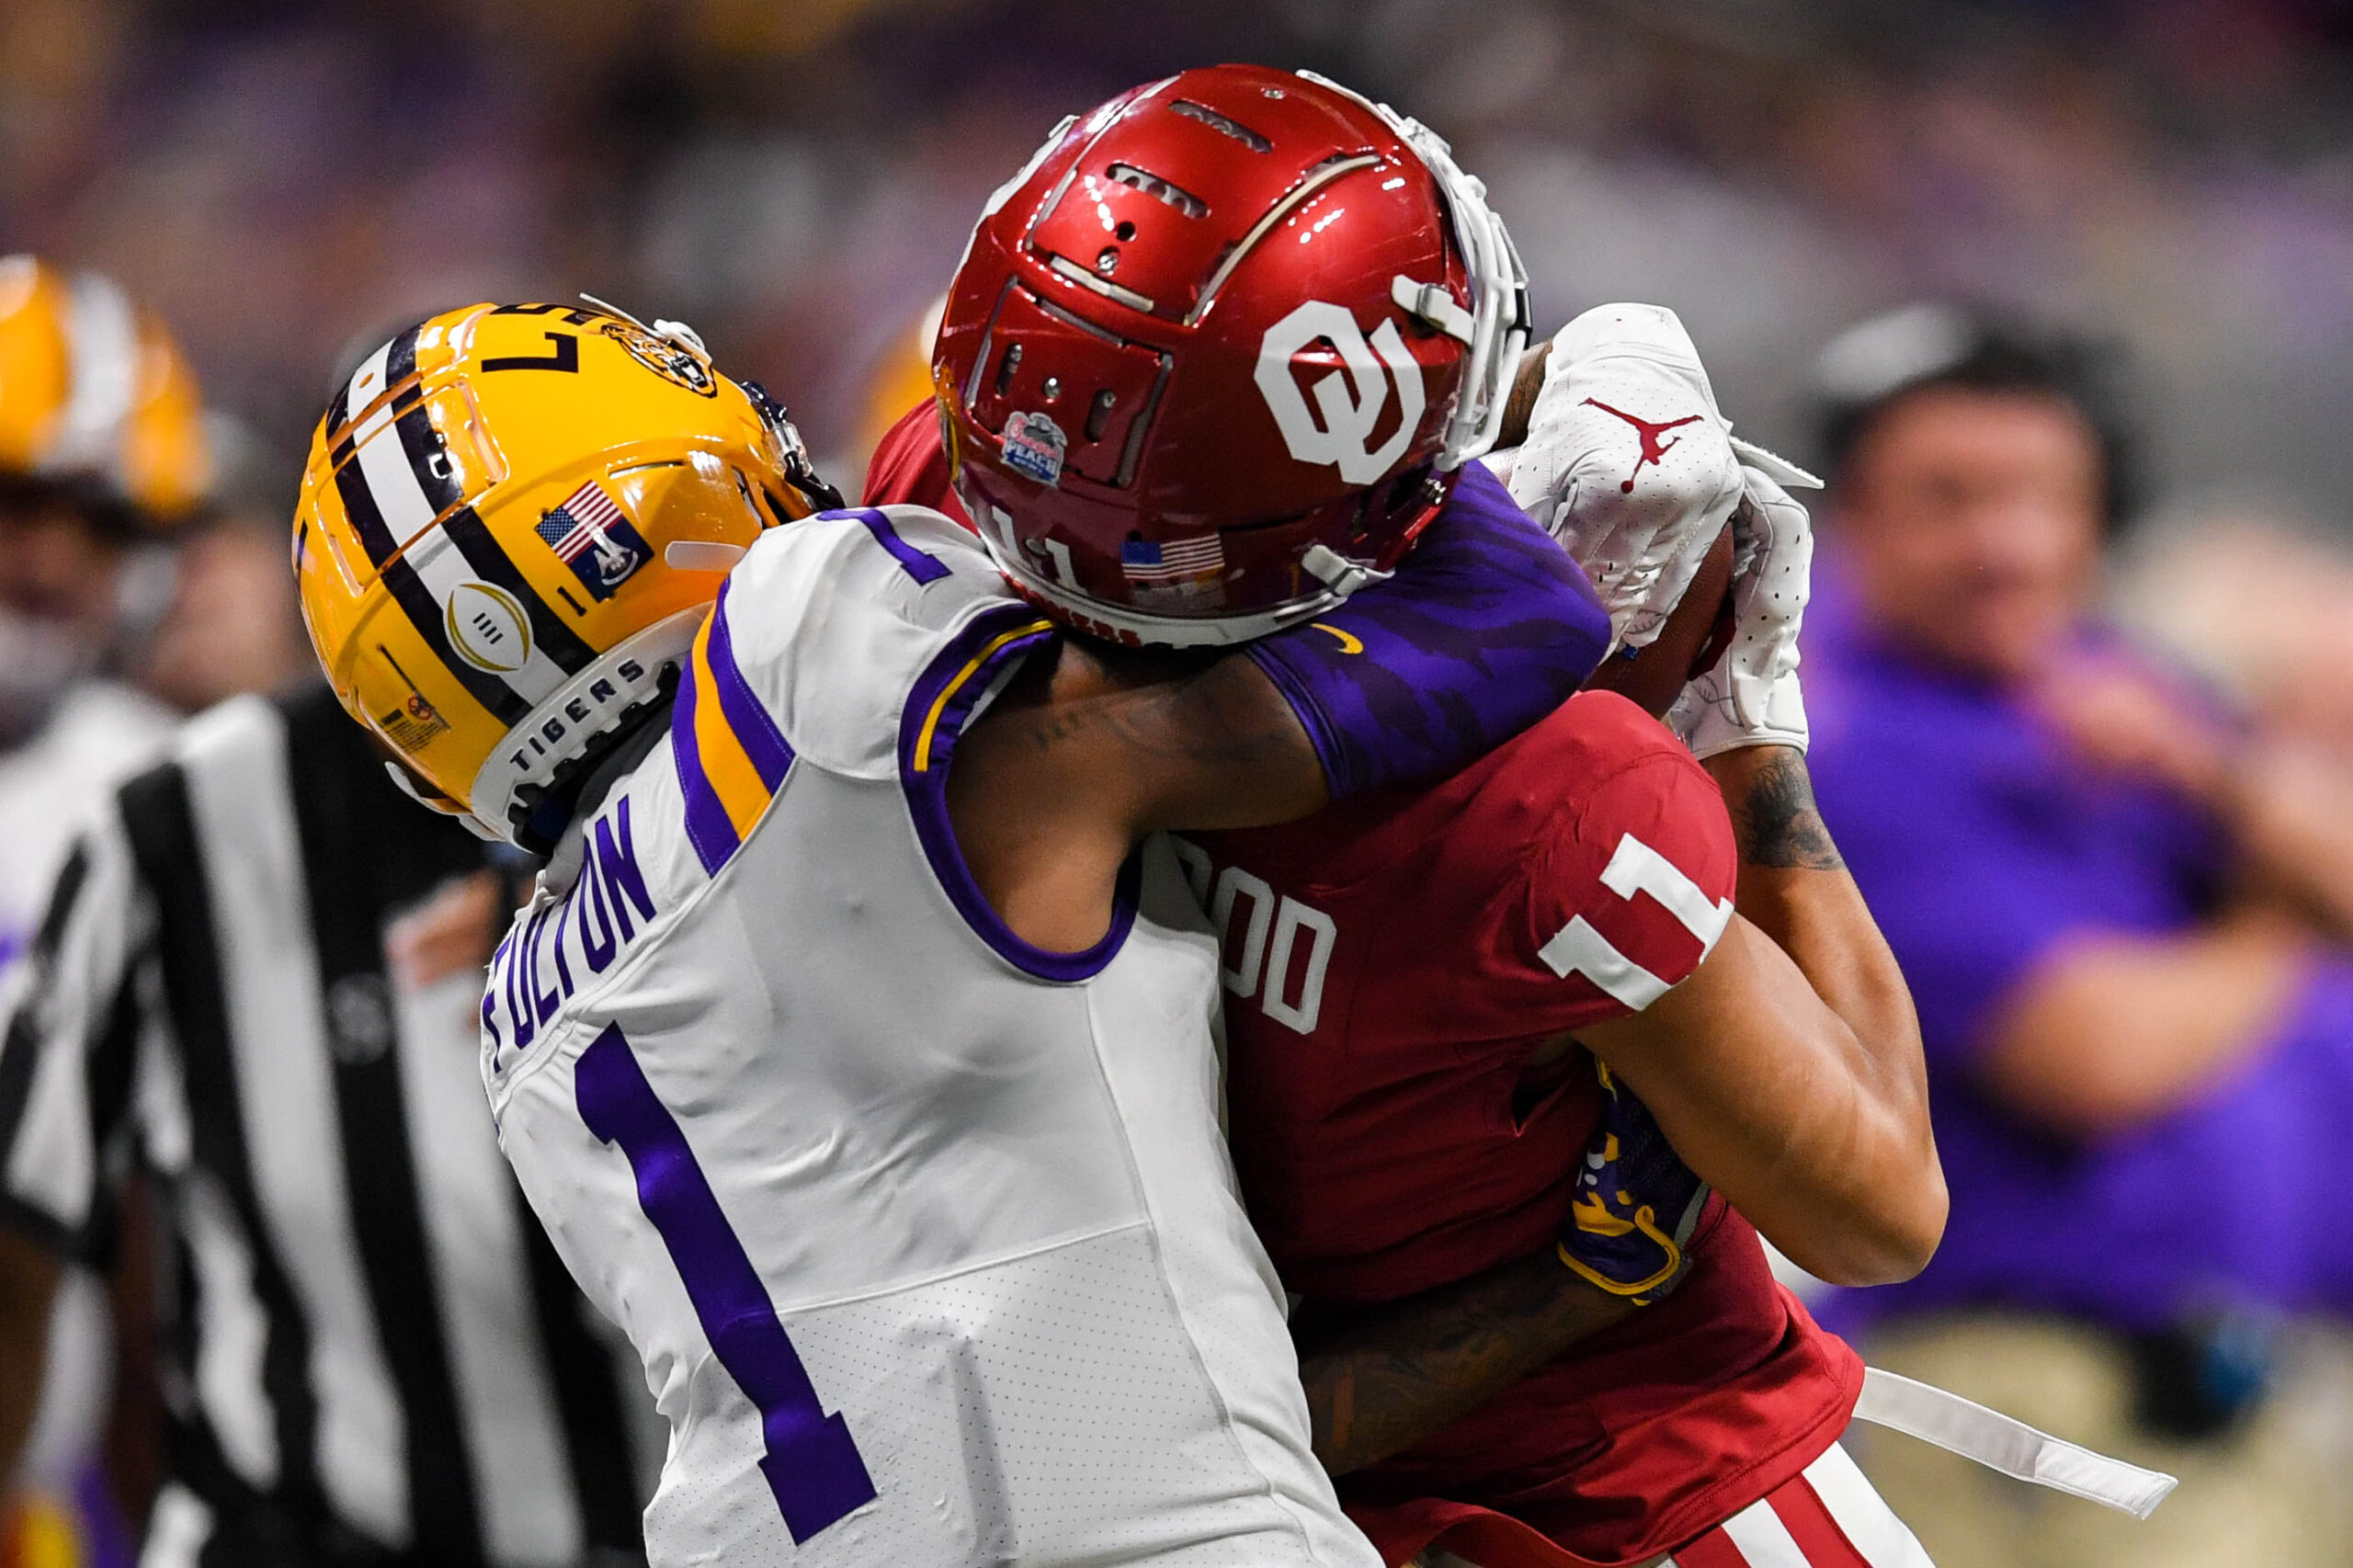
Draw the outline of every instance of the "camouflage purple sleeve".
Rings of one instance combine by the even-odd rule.
[[[1335,801],[1386,786],[1431,780],[1449,775],[1533,724],[1572,696],[1596,667],[1608,642],[1609,623],[1587,578],[1557,543],[1519,510],[1501,483],[1482,464],[1467,464],[1451,498],[1392,579],[1357,592],[1332,613],[1252,643],[1245,651],[1289,700],[1317,748]]]

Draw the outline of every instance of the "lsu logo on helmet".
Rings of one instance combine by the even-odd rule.
[[[344,707],[402,756],[394,775],[429,805],[465,815],[484,834],[544,848],[531,816],[637,710],[661,699],[730,567],[761,531],[840,500],[812,473],[796,433],[762,391],[718,374],[696,335],[674,323],[645,325],[603,306],[479,304],[437,315],[385,343],[356,369],[315,431],[292,528],[304,622]]]

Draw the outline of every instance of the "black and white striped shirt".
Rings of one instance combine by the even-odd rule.
[[[386,923],[486,864],[482,845],[403,798],[330,694],[316,688],[277,701],[239,698],[187,724],[168,762],[130,782],[67,862],[28,959],[8,981],[9,1023],[0,1052],[0,1219],[69,1256],[105,1260],[118,1188],[135,1169],[149,1173],[170,1244],[163,1310],[169,1482],[152,1513],[145,1562],[181,1564],[406,1561],[429,1565],[618,1563],[639,1561],[639,1501],[621,1402],[637,1369],[593,1324],[500,1157],[477,1074],[478,967],[415,986],[390,972]]]

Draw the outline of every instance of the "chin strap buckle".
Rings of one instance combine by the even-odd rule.
[[[1320,541],[1310,547],[1301,561],[1302,568],[1322,582],[1338,597],[1345,598],[1365,586],[1387,581],[1393,574],[1347,558]]]
[[[1469,346],[1475,340],[1476,319],[1472,312],[1461,306],[1442,283],[1419,283],[1400,274],[1392,278],[1392,295],[1394,303],[1422,323]]]

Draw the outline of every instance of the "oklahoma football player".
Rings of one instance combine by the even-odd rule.
[[[1254,1219],[1306,1312],[1301,1329],[1320,1458],[1347,1477],[1343,1497],[1392,1564],[1435,1546],[1494,1567],[1641,1562],[1916,1565],[1919,1549],[1834,1445],[1863,1392],[1862,1365],[1771,1280],[1752,1220],[1819,1275],[1854,1284],[1906,1277],[1933,1249],[1945,1212],[1908,994],[1811,803],[1794,647],[1811,551],[1804,515],[1764,470],[1795,473],[1754,448],[1745,467],[1680,324],[1666,312],[1620,305],[1588,313],[1556,339],[1514,482],[1600,583],[1619,646],[1590,694],[1437,789],[1374,792],[1292,827],[1211,836],[1180,853],[1223,937],[1234,1149]],[[984,516],[1000,465],[985,449],[950,456],[920,410],[895,427],[870,470],[868,498],[932,500],[949,481]],[[1631,1101],[1588,1048],[1650,1101],[1680,1151],[1740,1206],[1735,1212],[1673,1159],[1589,1171]],[[1065,362],[1031,345],[1026,372],[1052,385]],[[945,427],[961,430],[957,381],[942,377]],[[1677,704],[1687,747],[1654,720]],[[2149,1483],[2102,1470],[2111,1495]]]

